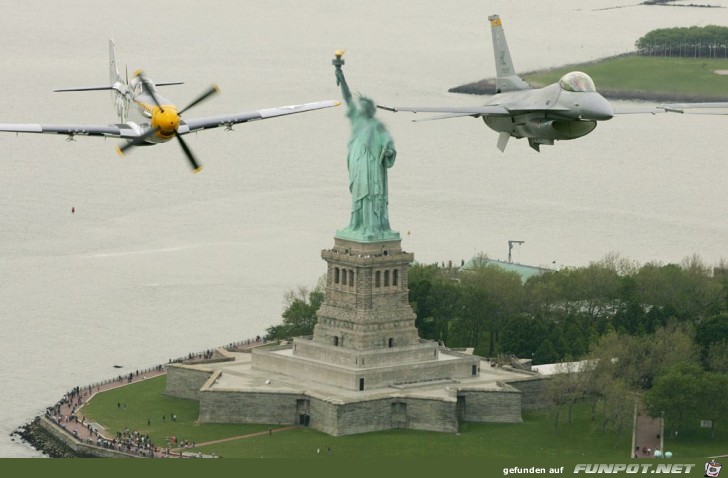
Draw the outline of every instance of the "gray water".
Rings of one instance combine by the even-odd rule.
[[[83,137],[72,143],[51,135],[0,135],[0,384],[0,457],[40,456],[35,450],[11,440],[10,433],[61,397],[66,390],[258,334],[280,320],[286,290],[315,285],[325,268],[319,252],[333,244],[333,233],[348,222],[349,197],[345,162],[348,125],[342,108],[236,126],[234,133],[215,130],[186,137],[206,169],[193,176],[175,143],[137,149],[122,159],[113,151],[117,141]],[[187,114],[189,118],[340,97],[330,61],[336,48],[347,49],[345,72],[352,87],[381,103],[400,105],[474,104],[485,99],[446,93],[449,88],[494,74],[488,15],[498,13],[502,17],[516,67],[520,71],[587,60],[630,51],[636,38],[657,27],[728,24],[728,9],[633,7],[634,0],[444,1],[375,1],[307,0],[114,2],[1,0],[0,5],[0,122],[109,123],[115,120],[108,92],[52,93],[53,88],[107,83],[107,38],[115,38],[119,60],[159,81],[185,80],[185,85],[164,89],[164,95],[183,105],[215,81],[223,93]],[[399,155],[390,175],[390,222],[419,262],[459,261],[481,252],[504,260],[509,239],[526,241],[513,251],[515,261],[557,267],[585,265],[613,251],[635,261],[677,262],[695,253],[711,266],[727,256],[728,230],[724,216],[728,168],[724,148],[728,118],[684,115],[624,116],[601,124],[590,136],[533,152],[524,141],[511,141],[504,155],[495,148],[497,135],[472,118],[412,123],[412,116],[379,112],[396,140]]]

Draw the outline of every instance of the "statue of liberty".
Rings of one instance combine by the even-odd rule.
[[[399,239],[399,233],[390,229],[388,214],[388,194],[387,171],[395,162],[396,152],[392,138],[382,123],[374,117],[376,110],[374,102],[368,97],[360,96],[357,103],[352,96],[341,67],[345,63],[341,58],[344,52],[340,50],[335,53],[336,57],[333,61],[337,83],[341,88],[343,97],[347,104],[347,116],[351,122],[352,132],[348,145],[347,163],[349,174],[349,187],[352,197],[351,215],[349,226],[337,232],[337,237],[362,241],[375,241]]]

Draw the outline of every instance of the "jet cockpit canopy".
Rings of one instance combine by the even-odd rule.
[[[595,84],[591,78],[585,73],[578,71],[574,71],[566,74],[559,79],[559,84],[562,89],[573,92],[596,92]]]

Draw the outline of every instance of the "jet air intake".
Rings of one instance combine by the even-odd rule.
[[[581,120],[577,121],[553,121],[552,126],[555,131],[562,135],[562,137],[555,137],[552,139],[575,139],[584,136],[594,130],[597,125],[597,121],[589,120]]]
[[[508,128],[503,128],[504,122],[489,121],[493,118],[483,118],[486,124],[496,131],[508,133],[517,138],[530,138],[556,140],[574,139],[579,138],[592,132],[597,126],[597,122],[589,120],[557,120],[538,118],[532,118],[522,122],[517,121],[508,125]]]

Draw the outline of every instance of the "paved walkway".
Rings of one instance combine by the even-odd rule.
[[[215,440],[199,443],[195,443],[195,446],[198,447],[227,442],[232,441],[260,436],[268,435],[272,435],[272,433],[276,433],[291,430],[299,427],[295,426],[287,426],[289,427],[276,428],[272,428],[267,431],[258,432]],[[170,450],[173,452],[181,452],[185,448],[177,448]]]
[[[638,405],[635,412],[636,413],[634,430],[634,434],[632,458],[654,458],[654,450],[661,450],[662,442],[662,422],[660,418],[653,418],[648,416],[645,410]]]
[[[86,422],[83,416],[82,406],[93,398],[96,394],[166,374],[166,368],[161,365],[153,369],[142,372],[134,372],[122,374],[117,378],[106,383],[76,388],[66,394],[54,407],[49,407],[50,415],[45,414],[81,442],[95,444],[99,438],[111,441],[116,439],[98,424]],[[155,451],[154,456],[159,458],[172,456],[181,457],[183,448],[178,448],[166,453],[163,448],[158,446],[160,451]],[[263,344],[262,342],[250,341],[236,346],[235,351],[244,351]],[[233,437],[221,441],[240,439],[258,435],[257,433],[238,437]],[[201,354],[189,355],[193,359],[198,359]],[[289,428],[279,428],[272,431],[282,431]],[[270,433],[267,431],[260,434]]]
[[[116,437],[111,436],[97,424],[86,422],[81,407],[99,393],[166,374],[166,369],[161,366],[159,368],[141,373],[132,373],[121,375],[115,380],[101,384],[83,387],[78,387],[65,395],[57,404],[49,409],[55,422],[82,442],[96,444],[98,438],[112,440]]]

